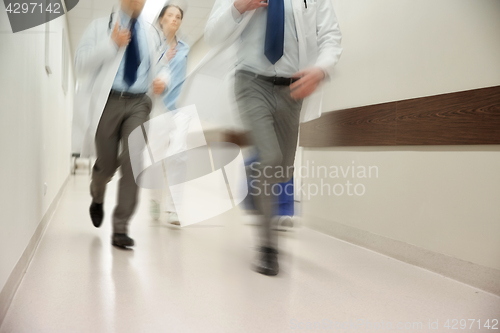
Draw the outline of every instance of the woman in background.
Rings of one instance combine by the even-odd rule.
[[[182,8],[174,4],[167,4],[161,11],[158,18],[158,23],[163,32],[165,50],[161,55],[159,61],[164,61],[168,62],[170,70],[170,88],[163,100],[167,110],[175,113],[177,100],[181,92],[187,71],[187,59],[189,52],[189,46],[177,37],[177,33],[182,23],[184,16],[184,12]],[[164,209],[167,214],[168,222],[175,225],[179,225],[179,219],[170,193],[167,186],[166,192],[158,191],[153,192],[151,203],[151,215],[153,219],[158,220],[162,209],[161,205],[162,201],[165,203]],[[176,128],[170,134],[169,154],[174,154],[185,150],[189,119],[185,119],[182,114],[174,114],[173,118],[175,122]],[[169,170],[173,170],[177,173],[184,173],[183,159],[181,157],[168,160]],[[173,177],[182,177],[182,175],[177,174]]]
[[[171,75],[170,89],[164,100],[166,106],[168,110],[172,111],[176,109],[176,102],[179,96],[186,76],[187,68],[187,59],[189,52],[189,46],[177,37],[177,33],[184,17],[184,11],[178,6],[172,4],[168,4],[160,12],[158,20],[159,25],[163,32],[164,36],[164,43],[166,43],[166,49],[162,56],[162,57],[166,57],[169,64]]]

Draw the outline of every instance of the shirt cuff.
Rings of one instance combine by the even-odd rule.
[[[327,82],[329,82],[331,79],[330,74],[328,72],[323,66],[320,65],[316,65],[314,66],[322,70],[324,74],[324,77],[322,81]]]
[[[231,7],[231,11],[232,15],[233,18],[236,23],[240,23],[243,15],[235,8],[234,3]]]
[[[328,82],[330,81],[330,76],[329,74],[325,69],[321,68],[322,72],[323,70],[324,76],[323,81]]]

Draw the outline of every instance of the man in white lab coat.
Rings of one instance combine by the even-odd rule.
[[[84,94],[88,103],[85,108],[86,127],[82,150],[83,157],[96,155],[97,159],[93,169],[90,190],[92,198],[90,209],[90,216],[95,227],[100,227],[104,216],[103,204],[106,185],[120,166],[122,175],[119,184],[118,202],[113,214],[113,226],[112,245],[122,248],[133,246],[135,242],[128,235],[128,223],[137,206],[138,188],[134,180],[128,148],[128,137],[133,130],[147,121],[152,107],[152,99],[145,93],[164,94],[167,88],[168,65],[157,65],[157,47],[150,35],[150,25],[139,16],[144,6],[146,0],[121,0],[120,10],[108,17],[93,21],[84,34],[75,55],[75,67],[78,75],[86,78],[84,86],[79,88],[79,93]]]
[[[259,161],[251,167],[252,186],[257,191],[256,200],[257,206],[262,216],[259,255],[254,267],[257,272],[267,275],[275,275],[279,272],[276,235],[271,231],[271,223],[275,202],[272,186],[279,182],[287,182],[292,176],[300,120],[306,121],[319,117],[321,113],[322,82],[329,79],[342,51],[340,46],[341,35],[331,0],[217,0],[206,26],[204,39],[214,48],[193,72],[193,77],[204,72],[204,68],[224,50],[235,46],[236,59],[234,91],[242,122],[249,131],[251,139],[257,150]]]

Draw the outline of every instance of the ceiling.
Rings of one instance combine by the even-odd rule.
[[[86,28],[94,19],[109,16],[113,8],[118,9],[120,1],[116,0],[80,0],[76,6],[67,13],[67,17],[69,28],[69,37],[73,51],[75,50]],[[180,6],[185,8],[184,18],[180,29],[178,35],[191,45],[195,43],[203,34],[204,28],[207,21],[215,0],[172,0],[172,2],[187,3]],[[150,22],[155,18],[167,0],[147,0],[142,14],[146,20]]]

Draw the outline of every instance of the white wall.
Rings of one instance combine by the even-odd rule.
[[[334,222],[494,269],[500,269],[500,223],[500,146],[454,146],[426,147],[355,148],[305,149],[303,163],[350,167],[353,160],[356,166],[379,166],[379,179],[359,180],[367,186],[365,196],[316,196],[304,202],[305,223],[321,229]],[[344,37],[343,42],[344,51],[332,82],[328,84],[324,107],[328,111],[443,93],[500,85],[500,1],[496,0],[395,0],[367,1],[333,0]],[[324,179],[332,186],[339,182],[345,183],[347,179]],[[304,184],[320,184],[321,179],[304,179]]]
[[[335,148],[306,150],[303,158],[310,171],[309,176],[302,179],[304,192],[302,197],[305,224],[328,232],[328,225],[335,222],[371,233],[417,246],[421,248],[492,268],[500,269],[500,222],[500,146],[468,148],[457,146],[399,148]],[[329,171],[327,176],[311,177],[313,166],[327,166]],[[332,167],[355,168],[354,178],[350,168],[345,177],[339,171],[339,178],[333,178]],[[365,167],[367,171],[371,165],[378,168],[378,178],[373,167],[371,178],[361,178],[360,167]],[[351,195],[347,195],[347,180],[351,183]],[[361,184],[357,188],[359,196],[353,191],[356,184]],[[318,195],[313,195],[316,190],[314,185],[318,185]],[[335,191],[327,192],[337,184]],[[304,167],[302,175],[307,175]]]
[[[190,49],[190,53],[188,59],[187,73],[190,73],[203,58],[208,52],[210,49],[208,45],[205,42],[203,37],[201,37]]]
[[[498,85],[500,81],[500,0],[377,0],[332,0],[343,35],[342,45],[344,50],[332,81],[327,87],[328,93],[325,97],[324,110],[328,111],[438,94]]]
[[[67,24],[64,16],[50,22],[50,53],[53,74],[47,76],[44,65],[45,43],[45,27],[42,25],[23,32],[12,34],[4,6],[0,6],[0,77],[0,154],[1,158],[0,223],[0,290],[1,290],[45,213],[69,174],[70,168],[70,129],[73,95],[74,90],[72,69],[70,68],[68,94],[63,93],[61,80],[62,30]],[[43,183],[47,183],[47,194],[43,193]],[[70,67],[73,62],[70,54]]]

